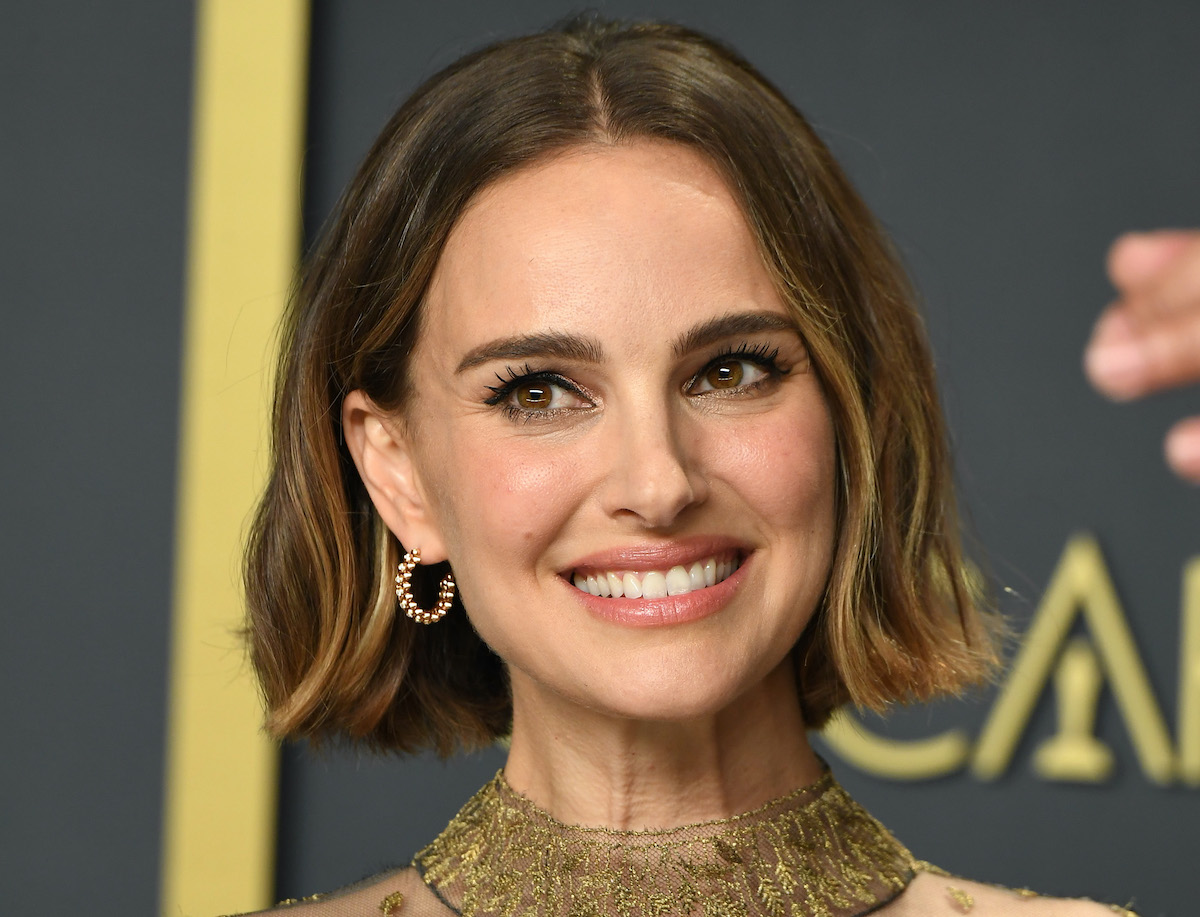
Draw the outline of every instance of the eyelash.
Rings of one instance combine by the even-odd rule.
[[[505,366],[504,375],[496,374],[499,385],[485,387],[494,393],[483,402],[490,406],[500,407],[510,419],[526,422],[537,416],[552,415],[558,411],[525,411],[510,402],[514,391],[522,385],[536,382],[557,386],[570,392],[585,400],[591,401],[590,396],[561,374],[550,371],[534,371],[527,363],[521,370]]]
[[[747,341],[736,347],[731,347],[719,353],[707,362],[689,382],[689,386],[693,384],[711,368],[716,364],[732,360],[743,360],[756,365],[765,371],[766,375],[763,379],[742,387],[741,391],[753,390],[770,381],[776,381],[790,373],[790,368],[781,367],[778,361],[780,347],[772,347],[766,343],[751,345]]]
[[[515,390],[524,384],[539,383],[557,386],[589,402],[592,398],[578,386],[559,373],[544,370],[534,371],[528,363],[521,368],[505,367],[504,374],[496,373],[498,384],[485,386],[493,394],[484,400],[485,405],[501,408],[510,419],[526,422],[540,416],[554,415],[558,411],[526,411],[511,403],[511,397]],[[689,388],[716,364],[732,360],[743,360],[759,367],[767,374],[762,379],[742,387],[740,391],[751,391],[787,375],[789,371],[778,364],[779,348],[765,343],[751,345],[747,342],[735,347],[730,347],[713,356],[686,384]]]

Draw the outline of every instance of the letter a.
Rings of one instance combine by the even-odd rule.
[[[971,769],[982,779],[995,779],[1007,769],[1019,739],[1067,641],[1073,621],[1081,613],[1089,626],[1103,673],[1107,676],[1140,764],[1147,777],[1158,784],[1169,784],[1176,774],[1176,761],[1169,734],[1100,550],[1094,538],[1082,535],[1071,538],[1038,608],[1008,678],[990,712],[975,750]],[[1077,667],[1085,660],[1077,653],[1072,663]],[[1071,699],[1059,697],[1060,705]]]

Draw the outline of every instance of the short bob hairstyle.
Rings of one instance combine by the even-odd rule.
[[[408,362],[418,338],[425,291],[452,227],[481,188],[531,163],[578,145],[617,145],[644,138],[683,144],[708,157],[739,202],[768,268],[806,343],[832,412],[837,451],[836,542],[823,600],[793,653],[805,722],[818,728],[847,701],[878,710],[893,702],[953,693],[984,676],[995,661],[988,617],[976,609],[959,541],[950,464],[930,356],[909,284],[885,236],[832,157],[796,109],[745,60],[710,38],[673,24],[621,24],[587,18],[475,51],[430,79],[395,113],[366,157],[306,264],[285,320],[273,418],[273,466],[251,533],[246,564],[251,650],[275,734],[317,740],[342,736],[398,751],[479,747],[505,735],[511,724],[511,699],[505,665],[477,637],[459,604],[437,626],[420,626],[398,614],[392,581],[401,550],[374,510],[340,434],[344,394],[359,388],[382,409],[402,413],[409,395]],[[444,570],[420,568],[426,593]]]

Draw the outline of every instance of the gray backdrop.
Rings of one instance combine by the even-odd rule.
[[[1002,588],[1002,607],[1022,630],[1071,532],[1088,529],[1100,538],[1163,712],[1175,731],[1180,568],[1200,551],[1197,495],[1162,468],[1160,438],[1172,419],[1200,406],[1193,392],[1117,407],[1092,394],[1079,374],[1080,347],[1110,292],[1100,270],[1105,246],[1121,229],[1200,223],[1200,108],[1196,105],[1200,4],[872,2],[646,2],[594,3],[612,15],[673,17],[725,37],[762,68],[815,122],[894,234],[923,292],[957,452],[962,490],[978,551]],[[0,248],[3,434],[0,519],[4,755],[0,755],[0,886],[12,914],[86,906],[94,914],[150,913],[156,906],[193,9],[185,4],[10,3],[0,15]],[[972,877],[1123,902],[1133,898],[1143,916],[1192,914],[1200,827],[1200,790],[1151,785],[1137,765],[1125,728],[1106,691],[1097,730],[1119,759],[1115,778],[1099,785],[1047,783],[1032,773],[1030,751],[1054,729],[1053,696],[1044,696],[1005,777],[986,784],[966,773],[910,785],[878,780],[832,760],[843,782],[921,856]],[[315,3],[305,217],[310,237],[388,113],[419,80],[479,43],[552,22],[572,8],[560,2],[365,2]],[[498,765],[498,753],[455,762],[376,760],[347,751],[318,756],[288,747],[283,760],[278,895],[326,890],[408,857]],[[986,691],[970,701],[907,713],[882,730],[916,737],[959,723],[974,737],[992,699]]]

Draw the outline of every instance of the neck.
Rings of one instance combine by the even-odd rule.
[[[624,718],[581,707],[512,671],[514,714],[512,742],[504,776],[513,788],[564,823],[624,829],[670,828],[740,814],[819,778],[822,766],[808,743],[790,658],[754,687],[717,712],[682,720],[652,721]]]

